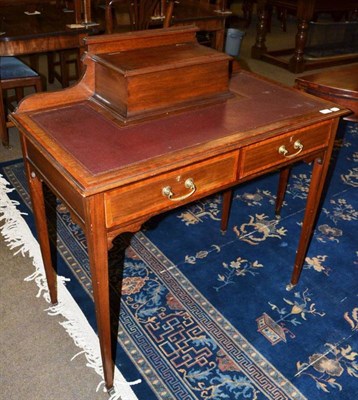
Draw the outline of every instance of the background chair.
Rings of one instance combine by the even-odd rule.
[[[56,78],[59,81],[63,88],[65,88],[69,86],[71,79],[76,81],[79,79],[80,69],[81,68],[80,63],[79,53],[78,49],[65,49],[67,50],[54,51],[47,54],[48,77],[49,83],[53,83]],[[90,2],[85,2],[82,0],[56,0],[56,5],[59,9],[59,12],[69,12],[74,14],[74,23],[79,24],[91,19],[91,15]],[[71,67],[72,64],[73,70]]]
[[[174,2],[174,9],[170,21],[170,25],[175,26],[179,26],[193,24],[199,28],[198,39],[201,44],[207,45],[219,51],[223,51],[224,47],[225,28],[226,20],[231,14],[230,10],[227,9],[227,0],[179,0]]]
[[[53,83],[56,78],[64,88],[68,87],[71,81],[75,80],[76,82],[79,78],[80,71],[81,67],[80,64],[79,49],[69,49],[67,50],[62,50],[60,51],[47,53],[48,73],[48,79],[49,83]],[[71,69],[71,65],[73,66],[73,70]]]
[[[167,4],[167,0],[105,0],[105,21],[106,33],[112,34],[110,33],[132,30],[145,30],[151,28],[159,28],[163,26],[166,19]],[[169,0],[169,4],[173,1]]]
[[[0,137],[3,145],[9,148],[9,137],[8,128],[14,125],[8,120],[8,112],[14,110],[13,102],[18,103],[24,96],[24,87],[34,87],[36,92],[42,91],[42,80],[39,74],[24,63],[19,59],[15,57],[0,57],[0,112],[1,116],[0,121]],[[14,93],[9,92],[11,89]]]

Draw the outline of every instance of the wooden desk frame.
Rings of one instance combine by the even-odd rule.
[[[75,221],[82,227],[86,236],[92,280],[94,299],[105,381],[109,390],[113,388],[114,371],[112,358],[108,266],[108,251],[114,238],[121,233],[138,231],[144,222],[153,216],[221,191],[225,192],[223,218],[227,221],[231,188],[238,184],[279,169],[286,171],[294,163],[301,161],[313,162],[312,175],[303,223],[291,280],[292,285],[297,284],[312,234],[329,165],[339,118],[348,112],[344,109],[321,113],[321,109],[333,108],[334,104],[310,96],[291,89],[284,89],[271,82],[267,82],[270,88],[282,90],[314,105],[312,110],[284,120],[278,118],[269,123],[244,131],[235,129],[229,133],[173,151],[168,149],[163,155],[99,173],[93,173],[86,168],[36,121],[36,115],[46,109],[55,111],[87,103],[94,91],[94,65],[88,62],[86,74],[78,85],[60,92],[37,94],[22,102],[17,112],[11,116],[21,133],[23,152],[38,236],[45,268],[52,303],[57,303],[56,278],[52,263],[45,208],[43,185],[48,186],[66,205]],[[235,92],[241,87],[240,79],[251,82],[261,89],[266,80],[241,71],[232,81]],[[164,188],[168,185],[173,187],[174,197],[181,198],[178,202],[166,198]],[[187,176],[194,179],[196,187],[186,187]],[[187,116],[185,112],[173,116],[179,121]],[[149,126],[157,121],[148,121],[140,126]],[[235,104],[236,99],[230,99],[226,105]],[[105,112],[101,118],[111,118]],[[94,114],[102,112],[94,107]],[[166,124],[165,118],[158,123]],[[294,147],[301,141],[303,146]],[[240,114],[239,107],[233,111]],[[122,128],[118,124],[118,134]],[[241,114],[240,121],[246,114]],[[254,96],[251,100],[256,104]]]

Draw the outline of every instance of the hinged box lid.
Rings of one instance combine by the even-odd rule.
[[[195,37],[196,28],[188,28],[155,30],[155,34],[151,31],[136,32],[140,39],[145,39],[146,34],[151,37],[151,41],[141,46],[132,40],[136,33],[119,35],[121,40],[129,39],[127,45],[118,51],[95,54],[90,53],[90,45],[88,57],[95,65],[95,93],[93,97],[96,101],[115,112],[119,118],[125,121],[136,120],[151,116],[224,100],[230,96],[229,87],[229,63],[231,59],[228,55],[198,44]]]

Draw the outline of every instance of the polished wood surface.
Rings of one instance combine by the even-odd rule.
[[[0,11],[0,56],[6,56],[41,53],[56,50],[79,48],[82,55],[84,48],[83,38],[96,28],[77,27],[71,29],[69,25],[75,24],[75,13],[65,12],[55,4],[44,4],[41,2],[35,6],[39,14],[26,15],[28,8],[27,4],[21,4],[14,6],[1,6]]]
[[[48,6],[51,5],[56,5],[58,10],[62,10],[66,9],[68,13],[69,12],[74,12],[75,20],[76,23],[85,22],[89,22],[91,19],[91,0],[0,0],[0,8],[7,6],[16,7],[20,6],[24,6],[27,12],[33,13],[38,11],[40,5]]]
[[[351,110],[352,114],[346,116],[345,119],[358,122],[358,63],[352,65],[343,67],[339,69],[330,71],[326,71],[297,78],[295,83],[296,87],[309,93],[336,103]]]
[[[157,42],[158,35],[152,35],[151,46],[140,50],[133,50],[132,46],[126,49],[125,44],[130,42],[129,35],[123,35],[121,51],[98,55],[94,56],[96,91],[95,97],[97,101],[117,113],[120,118],[127,122],[170,111],[199,104],[204,104],[226,98],[230,95],[228,87],[228,69],[231,58],[227,55],[216,51],[208,47],[200,46],[196,40],[197,28],[192,27],[185,30],[182,39],[180,30],[176,29],[171,41],[168,39],[166,45],[162,45],[162,38]],[[102,37],[94,37],[86,40],[90,47],[99,46],[103,41]],[[216,76],[213,80],[207,81],[204,76]],[[119,46],[120,37],[114,45]],[[104,37],[105,42],[108,46],[108,40]],[[138,40],[139,34],[134,37]],[[119,86],[123,90],[118,90]]]
[[[105,381],[108,389],[113,387],[113,373],[109,303],[108,250],[116,236],[125,232],[135,232],[151,217],[220,191],[227,191],[235,185],[275,170],[289,167],[293,163],[305,160],[313,161],[313,172],[291,282],[297,284],[310,240],[329,163],[339,118],[348,112],[344,109],[325,114],[320,110],[331,108],[333,104],[242,71],[231,79],[230,88],[233,95],[226,102],[174,112],[137,124],[124,124],[111,110],[98,103],[95,98],[95,53],[120,51],[123,45],[117,36],[108,36],[101,43],[88,41],[88,52],[84,60],[87,67],[85,75],[77,85],[60,92],[37,94],[24,101],[12,118],[22,134],[24,157],[34,211],[52,302],[57,302],[54,273],[51,262],[42,187],[43,182],[65,203],[73,218],[84,230],[87,242]],[[139,51],[144,47],[149,47],[154,35],[160,35],[163,46],[173,37],[173,30],[136,32],[127,36],[134,50]],[[226,198],[224,212],[230,208]]]
[[[343,0],[339,1],[331,0],[258,0],[257,5],[258,15],[257,32],[256,41],[252,49],[252,57],[258,59],[286,68],[295,73],[303,72],[304,70],[323,67],[329,65],[335,65],[354,61],[358,59],[358,54],[341,55],[337,56],[327,57],[323,59],[309,62],[305,59],[304,53],[307,40],[309,22],[313,20],[314,15],[321,13],[340,14],[350,13],[356,17],[358,12],[358,4],[356,0]],[[288,11],[297,16],[297,31],[293,49],[286,49],[274,51],[268,51],[265,43],[268,30],[269,18],[270,11],[274,6]],[[281,56],[286,56],[293,53],[292,57],[287,61]]]
[[[44,4],[48,4],[52,3],[53,4],[58,3],[62,0],[0,0],[0,7],[11,6],[26,5],[28,8],[29,4],[31,6],[36,6],[36,5],[44,3]]]

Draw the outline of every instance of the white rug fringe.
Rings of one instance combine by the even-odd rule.
[[[11,250],[17,249],[14,254],[19,254],[32,258],[35,269],[34,273],[25,279],[25,281],[35,281],[39,289],[37,297],[44,297],[47,302],[50,303],[50,299],[39,245],[33,236],[31,231],[22,216],[22,214],[16,207],[19,203],[10,199],[7,194],[15,190],[7,186],[11,185],[0,174],[0,231],[3,236],[6,243]],[[97,391],[103,384],[103,390],[106,391],[103,378],[103,371],[98,338],[81,310],[65,286],[66,279],[62,277],[58,277],[57,283],[59,303],[55,306],[51,306],[46,310],[49,316],[60,315],[65,318],[65,321],[60,322],[74,342],[81,350],[72,359],[81,354],[85,355],[87,361],[86,365],[94,370],[102,377],[102,381],[98,384]],[[109,400],[138,400],[130,386],[140,383],[140,379],[133,382],[127,382],[116,366],[115,368],[114,393],[111,393]]]

